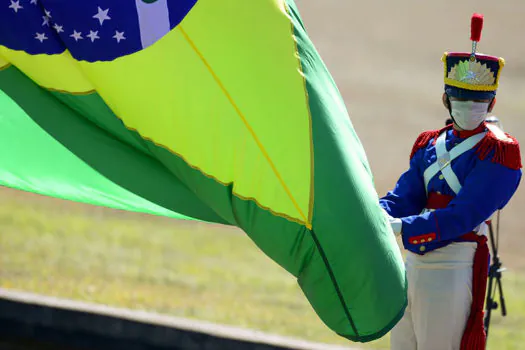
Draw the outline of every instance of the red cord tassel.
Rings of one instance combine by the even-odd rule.
[[[452,127],[452,123],[443,128],[438,130],[432,130],[423,132],[419,135],[414,144],[410,155],[410,159],[412,159],[415,154],[419,149],[424,148],[428,145],[429,141],[434,138],[434,143],[441,132]]]
[[[492,162],[498,163],[515,170],[522,168],[520,149],[517,139],[506,133],[507,140],[500,140],[490,130],[487,135],[483,139],[476,147],[476,152],[481,160],[483,160],[488,157],[491,152],[493,151]]]
[[[474,232],[464,236],[463,238],[477,242],[477,247],[473,263],[472,288],[472,303],[470,313],[463,335],[461,343],[461,350],[484,350],[486,346],[486,334],[484,326],[484,306],[486,291],[488,274],[489,252],[486,236],[477,236]]]

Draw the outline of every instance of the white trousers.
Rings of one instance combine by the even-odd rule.
[[[452,244],[421,256],[408,251],[405,264],[407,272],[408,288],[408,305],[403,317],[391,332],[391,350],[459,350],[463,333],[470,311],[472,300],[472,272],[473,260],[477,245],[472,242],[462,242]]]

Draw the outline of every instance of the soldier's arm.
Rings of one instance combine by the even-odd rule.
[[[417,164],[418,160],[422,152],[421,150],[416,156],[411,159],[409,169],[402,174],[398,180],[393,190],[387,192],[387,193],[384,197],[380,198],[380,204],[391,217],[399,218],[420,213],[423,208],[424,208],[426,200],[426,194],[422,177]]]
[[[484,221],[488,219],[494,212],[503,208],[515,193],[521,180],[522,173],[521,169],[513,169],[488,159],[479,162],[466,179],[462,189],[446,208],[418,215],[407,216],[402,218],[402,228],[403,242],[406,246],[414,243],[418,244],[422,243],[418,238],[424,235],[426,239],[430,238],[435,241],[454,239],[471,231]]]
[[[410,158],[409,169],[402,174],[398,180],[393,190],[387,192],[385,196],[379,199],[380,205],[392,218],[399,218],[419,214],[425,206],[426,202],[426,192],[421,168],[419,164],[423,164],[423,157],[426,146],[436,134],[436,131],[420,133],[414,144]]]

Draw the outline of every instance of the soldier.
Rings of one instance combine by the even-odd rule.
[[[411,153],[409,169],[401,175],[395,187],[380,199],[380,204],[387,214],[394,232],[402,237],[403,246],[407,250],[406,265],[408,284],[408,306],[403,317],[391,332],[391,350],[448,350],[485,349],[486,335],[483,324],[483,310],[489,262],[489,251],[487,245],[487,224],[493,214],[507,204],[517,189],[521,179],[521,159],[518,141],[485,119],[496,103],[495,96],[504,59],[476,53],[476,47],[481,35],[483,16],[475,13],[471,23],[472,53],[447,53],[443,55],[445,85],[442,100],[453,121],[442,129],[423,132],[416,140]]]

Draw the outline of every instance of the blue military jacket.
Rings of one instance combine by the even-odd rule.
[[[517,189],[522,176],[519,144],[516,139],[506,133],[497,135],[489,130],[484,122],[477,130],[457,132],[449,125],[443,129],[424,132],[419,136],[414,145],[408,170],[401,175],[394,188],[380,199],[380,204],[392,217],[401,219],[403,244],[406,249],[418,254],[422,254],[447,245],[455,241],[462,241],[461,236],[470,232],[507,204]],[[431,177],[426,187],[423,175],[426,169],[437,160],[436,151],[436,139],[442,133],[446,133],[445,143],[447,151],[464,141],[469,137],[478,133],[486,133],[480,142],[450,162],[451,167],[461,185],[461,190],[456,194],[449,185],[441,172]],[[432,192],[453,197],[446,207],[429,212],[423,211],[427,204],[427,195]]]

